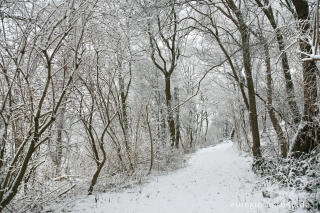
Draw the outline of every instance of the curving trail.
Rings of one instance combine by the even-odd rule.
[[[239,156],[239,153],[231,142],[220,144],[214,147],[206,148],[195,153],[191,158],[188,166],[172,174],[165,176],[154,177],[150,183],[121,192],[100,194],[97,204],[93,195],[77,201],[76,201],[68,212],[109,213],[195,213],[240,213],[289,212],[284,207],[272,205],[267,208],[269,199],[263,198],[261,191],[254,190],[256,179],[250,168],[250,159]]]

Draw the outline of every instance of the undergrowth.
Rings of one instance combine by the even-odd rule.
[[[306,196],[303,201],[295,201],[304,203],[304,208],[311,211],[316,210],[320,210],[320,146],[311,153],[307,155],[303,155],[299,158],[294,158],[290,157],[285,159],[278,157],[267,157],[255,159],[252,166],[252,170],[256,174],[262,178],[265,184],[277,184],[281,187],[292,189],[301,192],[305,192]],[[300,206],[298,204],[294,206]]]

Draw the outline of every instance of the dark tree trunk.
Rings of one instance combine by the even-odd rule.
[[[166,74],[165,77],[165,94],[166,98],[167,114],[167,122],[168,120],[170,138],[171,146],[174,146],[175,144],[175,134],[176,136],[175,129],[175,124],[173,116],[172,107],[172,102],[171,104],[172,99],[171,90],[171,74]]]
[[[131,79],[129,82],[126,88],[125,87],[125,82],[122,73],[122,66],[120,61],[119,64],[119,70],[118,77],[120,98],[121,102],[121,112],[119,115],[119,120],[121,128],[123,133],[124,139],[125,149],[129,163],[129,167],[133,172],[134,169],[131,157],[132,152],[131,147],[129,143],[129,126],[128,122],[127,105],[127,97],[130,85]]]
[[[91,180],[91,181],[88,191],[88,195],[91,195],[93,191],[93,189],[96,184],[100,173],[104,165],[105,161],[105,159],[103,159],[103,161],[98,163],[97,168]]]
[[[192,148],[193,144],[193,130],[191,129],[189,134],[190,140],[189,147]]]
[[[150,141],[150,164],[149,168],[148,175],[151,174],[152,168],[153,168],[154,156],[153,139],[152,134],[152,130],[151,130],[149,118],[148,105],[146,105],[146,119],[148,130]]]
[[[179,147],[180,137],[181,137],[180,134],[180,114],[179,103],[180,105],[179,100],[179,90],[178,88],[174,88],[174,96],[176,107],[175,112],[175,116],[176,132],[175,132],[176,134],[175,145],[177,149]]]
[[[302,65],[303,69],[304,107],[302,119],[303,124],[302,128],[299,129],[291,151],[293,155],[297,157],[304,153],[309,153],[319,142],[319,124],[317,120],[318,113],[317,96],[317,81],[316,77],[318,70],[315,61],[309,60],[304,60]],[[309,16],[309,6],[307,0],[292,0],[293,6],[294,4],[296,10],[299,23],[303,33],[307,33],[310,29]],[[299,42],[301,52],[307,53],[311,53],[311,45],[303,40],[301,38]],[[302,59],[306,58],[306,55],[300,54]]]
[[[248,27],[246,25],[241,12],[236,6],[233,0],[227,0],[226,2],[235,14],[237,18],[239,26],[239,30],[241,35],[243,62],[246,78],[248,91],[249,107],[249,114],[250,124],[253,142],[252,148],[253,156],[256,157],[261,157],[260,144],[260,139],[258,121],[256,106],[255,92],[253,79],[252,74],[251,64],[250,43],[249,45],[250,36]]]
[[[207,140],[207,136],[209,125],[208,113],[206,110],[205,115],[205,117],[206,125],[204,139],[205,143]]]
[[[255,92],[253,80],[252,75],[251,64],[251,60],[249,44],[249,38],[248,29],[246,28],[241,27],[241,33],[243,49],[243,55],[244,65],[247,83],[248,90],[249,106],[249,110],[250,116],[249,114],[253,143],[252,150],[254,157],[259,157],[261,156],[260,145],[260,139],[258,123],[258,119],[257,115],[256,106]]]
[[[119,78],[120,90],[121,105],[122,115],[123,123],[126,135],[128,132],[129,128],[128,121],[127,108],[126,97],[127,99],[124,89],[124,80],[122,76],[122,74]]]

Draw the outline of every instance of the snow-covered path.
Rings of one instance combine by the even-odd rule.
[[[203,149],[195,153],[191,158],[187,167],[166,176],[154,177],[150,183],[135,187],[122,192],[100,194],[96,203],[95,197],[91,196],[73,203],[73,208],[68,212],[113,213],[196,213],[227,213],[235,212],[239,213],[278,212],[287,212],[284,208],[272,206],[270,209],[265,206],[268,199],[262,197],[262,192],[254,190],[256,178],[250,168],[250,163],[248,158],[241,157],[235,147],[230,143],[223,143],[214,147]]]

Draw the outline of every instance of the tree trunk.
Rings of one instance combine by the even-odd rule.
[[[124,80],[122,74],[121,66],[120,65],[119,76],[119,81],[120,93],[121,105],[122,117],[124,128],[125,134],[128,134],[128,128],[129,130],[128,123],[127,106],[126,99],[127,99],[126,95],[125,86]]]
[[[150,125],[149,116],[148,109],[148,105],[146,105],[146,119],[148,130],[149,135],[150,139],[150,164],[149,168],[148,175],[151,174],[152,168],[153,168],[154,156],[153,141],[152,135],[152,131]]]
[[[209,125],[208,113],[206,110],[205,115],[205,119],[206,123],[205,121],[206,125],[204,137],[204,141],[206,144],[207,138],[207,136]]]
[[[129,143],[129,128],[127,110],[127,105],[126,101],[127,97],[127,92],[129,91],[125,91],[125,83],[122,74],[122,67],[120,61],[119,63],[119,70],[118,77],[119,85],[120,89],[119,89],[121,104],[121,116],[119,117],[119,121],[123,132],[125,147],[130,169],[133,171],[134,169],[131,157],[132,151],[131,152],[131,147]]]
[[[56,148],[56,152],[55,156],[54,161],[56,168],[55,176],[60,176],[61,174],[62,159],[63,143],[62,133],[63,131],[65,119],[66,106],[64,105],[61,106],[60,114],[58,115],[57,126],[57,131]]]
[[[318,70],[315,61],[305,60],[302,64],[303,69],[304,103],[304,107],[302,119],[303,124],[302,128],[299,129],[291,151],[293,156],[297,157],[304,153],[308,153],[319,143],[318,139],[320,135],[319,130],[319,124],[317,120],[318,113],[317,98],[317,81],[316,77]],[[299,23],[302,33],[306,33],[310,30],[309,15],[309,6],[307,0],[292,0],[296,10]],[[307,53],[311,53],[311,45],[302,39],[299,40],[300,48],[301,52]],[[301,53],[301,59],[308,57]]]
[[[248,90],[249,103],[250,123],[252,135],[253,143],[252,150],[254,157],[261,157],[260,144],[260,139],[258,123],[258,119],[257,115],[256,106],[255,92],[253,80],[252,75],[251,64],[251,60],[249,44],[249,37],[248,30],[247,28],[240,25],[240,31],[242,39],[243,51],[243,58],[246,77]]]
[[[10,189],[4,190],[0,193],[0,212],[8,205],[17,193],[20,185],[24,177],[28,167],[29,161],[30,161],[35,150],[35,145],[38,143],[40,136],[37,131],[38,131],[38,122],[34,122],[36,123],[35,128],[36,130],[34,134],[33,133],[33,138],[31,139],[30,144],[27,150],[26,149],[26,154],[23,160],[19,170],[13,182],[10,187]],[[4,196],[3,197],[5,191],[6,195]]]
[[[88,191],[88,195],[91,195],[93,191],[93,189],[96,184],[100,173],[104,165],[106,160],[106,156],[103,156],[103,158],[102,162],[97,162],[97,168],[91,180],[91,181]]]
[[[6,150],[6,146],[8,134],[8,123],[6,122],[4,122],[4,127],[2,128],[1,126],[0,128],[2,132],[1,140],[0,153],[0,171],[1,173],[5,171],[4,170],[2,167],[4,167],[5,163],[5,159],[4,158]]]
[[[267,82],[267,105],[268,113],[274,129],[277,135],[278,141],[279,145],[280,144],[282,158],[287,158],[288,148],[285,135],[283,131],[275,114],[272,102],[272,78],[271,67],[269,49],[268,45],[264,38],[260,39],[262,40],[264,48],[265,59]]]
[[[258,121],[256,106],[255,92],[251,66],[251,59],[249,39],[249,30],[245,23],[242,15],[240,11],[232,0],[228,0],[227,2],[230,7],[236,15],[239,25],[239,29],[241,36],[241,40],[243,51],[242,49],[243,58],[243,62],[246,78],[248,91],[249,107],[249,112],[250,124],[252,136],[253,143],[252,150],[254,157],[261,157],[260,144],[260,139]]]
[[[180,105],[179,98],[179,90],[178,88],[174,88],[174,93],[175,103],[177,107],[176,106],[175,113],[176,130],[176,135],[175,144],[176,148],[179,148],[180,134],[180,114],[179,103]]]
[[[174,122],[172,109],[171,102],[172,97],[171,94],[171,74],[166,74],[165,77],[165,94],[166,98],[167,114],[167,118],[169,129],[170,138],[171,146],[174,146],[175,144],[175,134],[176,136],[175,129],[175,122]]]

